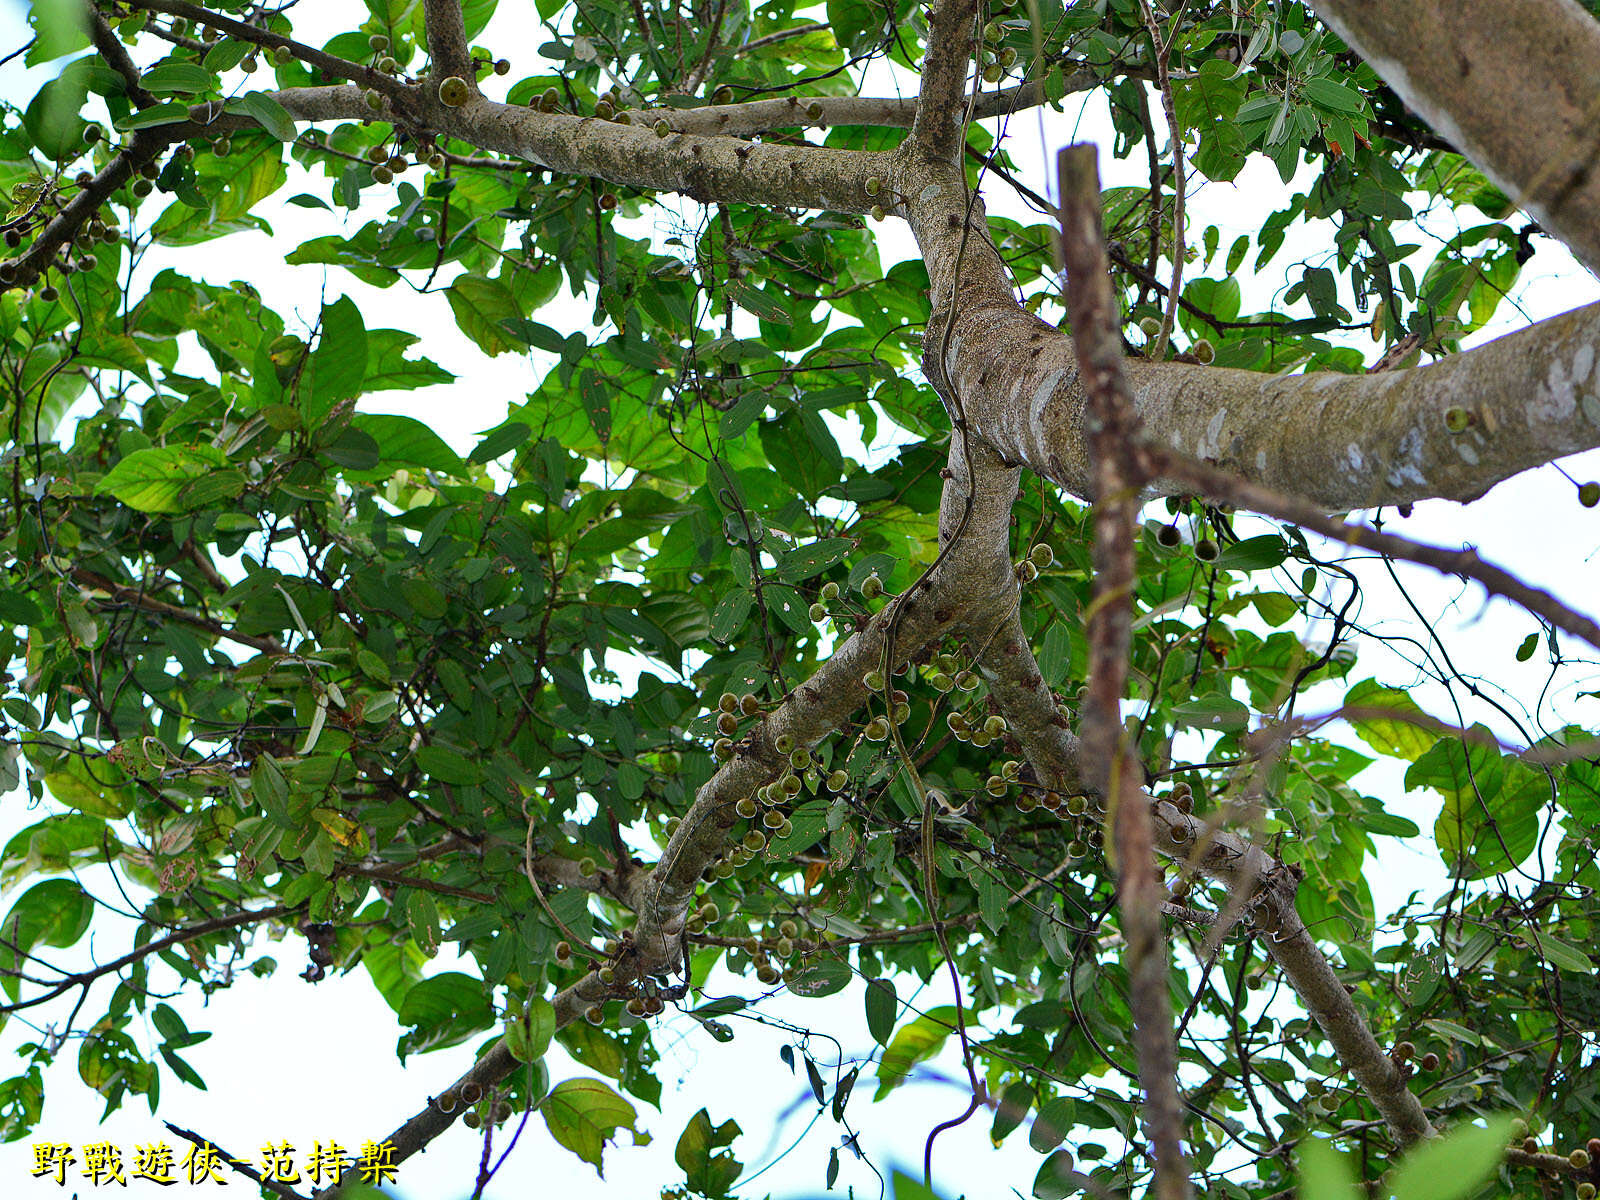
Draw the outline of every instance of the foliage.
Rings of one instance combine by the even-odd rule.
[[[309,975],[363,969],[406,1028],[399,1055],[505,1036],[519,1061],[538,1064],[556,1026],[549,999],[613,954],[629,925],[625,877],[656,858],[716,765],[719,725],[740,737],[933,560],[949,418],[916,369],[929,277],[920,262],[881,263],[872,226],[853,216],[736,204],[675,211],[654,194],[538,167],[377,119],[298,128],[271,92],[320,82],[305,61],[190,28],[135,4],[103,7],[149,101],[75,28],[42,25],[29,62],[67,60],[31,102],[2,114],[0,175],[21,247],[128,137],[216,102],[244,123],[222,138],[183,140],[121,186],[69,254],[74,271],[0,294],[5,451],[0,651],[9,669],[0,783],[47,807],[0,852],[6,906],[0,979],[12,1004],[38,1002],[36,949],[79,944],[97,916],[74,871],[106,862],[144,903],[145,930],[195,929],[182,945],[138,956],[0,1085],[3,1136],[25,1138],[41,1112],[40,1069],[77,1043],[81,1077],[114,1108],[132,1091],[156,1108],[164,1078],[204,1086],[178,1053],[199,1039],[154,992],[235,986],[259,926],[307,932]],[[1567,749],[1590,734],[1573,726],[1538,732],[1532,762],[1479,729],[1440,732],[1401,691],[1354,665],[1350,572],[1307,538],[1175,497],[1141,538],[1132,678],[1137,744],[1159,793],[1229,819],[1249,800],[1256,836],[1305,873],[1297,904],[1380,1039],[1438,1058],[1413,1084],[1441,1123],[1519,1109],[1567,1136],[1598,1113],[1593,1052],[1600,765]],[[998,1140],[1023,1127],[1044,1159],[1035,1195],[1069,1195],[1073,1164],[1109,1188],[1141,1179],[1129,1013],[1098,803],[1037,787],[967,644],[950,640],[898,681],[910,710],[899,731],[927,785],[969,803],[937,817],[932,870],[966,1006],[918,1012],[902,998],[944,964],[914,873],[920,806],[892,748],[860,713],[793,763],[799,787],[709,872],[688,934],[690,983],[720,965],[747,979],[750,1006],[780,977],[799,995],[828,995],[863,976],[879,1098],[969,1025]],[[1362,370],[1353,330],[1417,356],[1448,354],[1492,316],[1537,243],[1526,218],[1478,171],[1437,141],[1299,2],[1184,6],[1171,39],[1175,108],[1195,171],[1223,182],[1263,155],[1297,191],[1251,240],[1192,230],[1179,346],[1248,371]],[[851,94],[872,59],[916,70],[927,25],[917,6],[828,2],[825,27],[761,44],[813,15],[785,2],[718,4],[718,22],[685,22],[665,6],[538,3],[548,41],[519,56],[500,96],[593,114],[609,82],[635,107]],[[1263,940],[1245,927],[1201,965],[1204,934],[1179,927],[1172,973],[1195,1164],[1215,1196],[1278,1192],[1294,1179],[1280,1148],[1360,1129],[1381,1168],[1387,1134],[1306,1013],[1281,1001]],[[372,285],[417,290],[415,329],[449,318],[488,355],[526,355],[531,387],[463,458],[423,420],[370,411],[370,396],[449,382],[414,332],[371,327],[347,296],[278,314],[247,281],[217,282],[215,251],[241,230],[269,231],[284,203],[325,216],[326,231],[282,252],[308,296],[330,266]],[[985,54],[1063,97],[1063,63],[1099,74],[1122,156],[1151,152],[1150,44],[1137,2],[1038,3],[998,14]],[[598,1169],[604,1145],[661,1095],[649,1022],[615,1004],[552,1035],[601,1080],[515,1072],[505,1095]],[[1087,512],[1053,489],[1027,486],[1016,506],[1014,558],[1051,549],[1019,612],[1048,685],[1071,705],[1084,681],[1083,616],[1089,601]],[[1260,737],[1319,684],[1369,747],[1442,802],[1432,836],[1452,894],[1380,915],[1364,877],[1380,839],[1425,837],[1357,779],[1372,759],[1309,729],[1264,755]],[[1172,241],[1171,208],[1142,187],[1105,195],[1131,348],[1163,309],[1152,267]],[[326,53],[406,74],[425,70],[422,4],[343,5]],[[1059,316],[1050,219],[990,223],[1031,309]],[[713,1198],[735,1186],[737,1125],[700,1111],[676,1143],[688,1189]],[[1245,313],[1241,284],[1324,233],[1270,312]],[[904,131],[842,124],[811,135],[839,148],[886,148]],[[1456,212],[1461,232],[1424,252],[1411,218],[1435,207]],[[827,1088],[807,1055],[818,1104],[858,1121],[870,1089]],[[464,5],[469,39],[514,22],[482,0]],[[217,4],[281,35],[310,16]],[[1183,903],[1220,912],[1227,890],[1196,877]],[[448,942],[476,974],[428,970]],[[994,134],[971,128],[974,180]],[[904,438],[892,457],[860,451],[887,432]],[[1330,645],[1294,631],[1331,615]],[[695,1013],[714,1037],[735,1011]],[[135,1033],[149,1010],[161,1042]]]

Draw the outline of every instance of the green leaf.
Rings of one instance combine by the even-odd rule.
[[[1504,1148],[1510,1138],[1513,1118],[1508,1115],[1488,1118],[1485,1126],[1460,1125],[1442,1137],[1424,1142],[1414,1147],[1388,1177],[1388,1195],[1396,1200],[1466,1200],[1492,1175],[1503,1158]]]
[[[542,997],[532,997],[519,1014],[507,1020],[504,1033],[507,1047],[515,1058],[524,1063],[534,1062],[542,1058],[548,1048],[556,1029],[556,1018],[554,1009],[550,1002]]]
[[[513,421],[504,424],[486,434],[468,457],[468,462],[484,464],[520,447],[531,435],[531,428],[526,423]]]
[[[169,93],[200,94],[214,90],[218,81],[215,74],[201,66],[190,62],[170,61],[151,68],[140,76],[140,83],[146,90],[158,95]]]
[[[823,571],[843,560],[855,547],[855,540],[847,538],[824,538],[786,552],[778,559],[777,572],[779,577],[787,582],[799,582]]]
[[[299,406],[309,425],[318,422],[338,403],[359,396],[365,378],[368,358],[367,334],[359,309],[350,297],[345,296],[322,308],[320,323],[320,339],[308,362],[299,393]]]
[[[434,745],[425,745],[417,750],[417,762],[431,777],[441,782],[454,785],[471,785],[482,781],[483,771],[479,763],[445,747]]]
[[[89,22],[85,0],[32,0],[28,19],[35,31],[35,43],[26,57],[26,63],[30,66],[54,60],[83,48],[89,41]]]
[[[1365,102],[1361,94],[1329,78],[1316,77],[1305,80],[1301,88],[1302,94],[1306,99],[1320,108],[1348,114],[1358,114],[1365,111]]]
[[[1537,841],[1540,809],[1550,796],[1546,779],[1516,759],[1501,757],[1487,728],[1479,725],[1473,728],[1479,738],[1466,747],[1456,738],[1442,738],[1409,768],[1404,779],[1407,789],[1427,787],[1442,795],[1444,803],[1433,830],[1441,859],[1454,874],[1466,879],[1481,879],[1509,870],[1531,855]]]
[[[1556,966],[1564,970],[1587,976],[1593,972],[1595,966],[1589,956],[1578,948],[1548,933],[1532,930],[1531,935],[1540,954]]]
[[[1210,731],[1237,731],[1248,727],[1249,709],[1242,703],[1230,697],[1216,694],[1194,698],[1174,706],[1172,710],[1175,724]]]
[[[879,1101],[908,1077],[913,1067],[936,1054],[953,1031],[957,1013],[953,1006],[939,1006],[918,1017],[896,1033],[882,1056],[878,1071],[879,1084],[874,1098]]]
[[[865,991],[865,1013],[869,1033],[878,1044],[887,1045],[892,1034],[898,1015],[898,1001],[894,981],[888,978],[868,979]]]
[[[376,471],[389,475],[396,466],[418,467],[453,474],[461,472],[464,464],[461,459],[433,429],[414,418],[399,415],[356,413],[352,419],[352,425],[364,431],[376,440],[382,452],[382,463]]]
[[[156,447],[137,450],[122,458],[98,483],[97,492],[114,496],[123,503],[139,511],[155,513],[177,513],[196,508],[219,498],[216,489],[201,487],[202,482],[225,467],[228,460],[223,452],[210,445]],[[243,478],[236,472],[227,472],[224,481],[223,495],[236,495],[243,489]]]
[[[414,335],[393,329],[367,330],[367,370],[362,386],[366,391],[414,389],[452,381],[453,375],[426,358],[408,359],[405,352],[421,340]]]
[[[517,348],[519,343],[506,333],[503,323],[522,318],[513,294],[501,283],[481,275],[464,274],[455,279],[445,294],[459,327],[486,353],[492,356]]]
[[[730,1152],[717,1150],[730,1144],[742,1132],[738,1124],[731,1119],[714,1126],[706,1109],[702,1108],[690,1119],[677,1143],[674,1154],[675,1161],[685,1173],[689,1188],[698,1195],[715,1198],[725,1197],[742,1171],[742,1164]]]
[[[420,981],[407,992],[398,1012],[399,1023],[412,1028],[399,1039],[396,1052],[402,1061],[411,1053],[429,1051],[459,1044],[473,1035],[491,1027],[494,1019],[487,988],[483,981],[458,972],[446,972]],[[412,892],[413,896],[426,897],[426,893]]]
[[[1358,735],[1381,754],[1416,761],[1434,745],[1439,736],[1424,727],[1428,722],[1426,716],[1405,691],[1383,686],[1371,679],[1358,682],[1345,693],[1344,708],[1381,710],[1377,712],[1350,716],[1350,723]],[[1393,712],[1394,717],[1386,716],[1384,712]]]
[[[1081,1190],[1074,1179],[1076,1164],[1071,1152],[1064,1150],[1056,1150],[1042,1163],[1035,1177],[1032,1187],[1032,1195],[1040,1200],[1060,1200],[1076,1194]]]
[[[1299,1144],[1296,1157],[1300,1178],[1299,1200],[1357,1200],[1360,1195],[1356,1174],[1348,1158],[1333,1147],[1328,1141],[1317,1138],[1305,1138]]]
[[[717,602],[711,615],[711,636],[720,642],[728,643],[743,626],[749,615],[753,604],[752,596],[741,588],[735,588],[724,593]]]
[[[0,984],[14,1001],[19,997],[21,982],[17,972],[35,974],[35,969],[23,957],[40,944],[61,948],[72,946],[88,931],[95,904],[74,880],[56,879],[36,884],[18,899],[0,926]]]
[[[1220,569],[1245,572],[1267,569],[1281,565],[1288,558],[1288,546],[1286,540],[1279,534],[1264,534],[1241,540],[1224,548],[1216,560],[1216,566]]]
[[[853,977],[848,965],[833,959],[821,959],[795,969],[788,981],[788,987],[791,993],[802,998],[820,998],[835,994],[847,987]]]
[[[627,1128],[634,1133],[635,1143],[639,1145],[641,1137],[636,1125],[637,1115],[633,1105],[600,1079],[580,1078],[564,1081],[552,1088],[540,1104],[549,1131],[556,1141],[596,1168],[598,1174],[603,1177],[602,1152],[618,1128]]]
[[[127,132],[167,124],[177,123],[189,120],[189,107],[184,104],[168,102],[133,112],[113,122],[113,127],[119,131]]]
[[[256,120],[264,130],[282,142],[292,142],[296,136],[296,125],[288,112],[273,96],[264,92],[256,91],[247,93],[229,105],[229,109],[236,108]]]
[[[1037,1152],[1046,1153],[1055,1149],[1063,1141],[1075,1122],[1075,1108],[1072,1100],[1065,1097],[1058,1097],[1045,1103],[1040,1109],[1030,1129],[1029,1136],[1030,1146]]]

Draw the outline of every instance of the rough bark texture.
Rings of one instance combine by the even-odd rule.
[[[1600,25],[1573,0],[1313,0],[1314,9],[1414,110],[1568,246],[1590,270],[1600,274],[1600,82]]]

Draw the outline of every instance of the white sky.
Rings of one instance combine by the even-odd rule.
[[[256,948],[279,959],[279,974],[267,981],[247,980],[210,998],[209,1010],[188,993],[169,1000],[192,1026],[220,1032],[185,1055],[212,1086],[202,1094],[165,1077],[161,1118],[200,1131],[239,1156],[254,1156],[263,1141],[339,1140],[348,1147],[386,1134],[460,1073],[471,1057],[470,1047],[412,1057],[402,1069],[392,1051],[401,1030],[361,970],[311,986],[295,977],[306,958],[298,937]],[[607,1154],[605,1179],[550,1140],[536,1116],[486,1195],[507,1198],[543,1188],[577,1200],[614,1195],[646,1197],[681,1177],[671,1153],[685,1121],[703,1105],[716,1122],[735,1117],[746,1131],[734,1148],[751,1171],[771,1161],[801,1133],[816,1110],[802,1074],[791,1079],[777,1057],[790,1035],[734,1016],[735,1041],[718,1045],[692,1020],[676,1016],[660,1025],[664,1112],[637,1103],[652,1145],[631,1149],[626,1132]],[[216,282],[246,278],[285,319],[311,325],[322,296],[352,295],[369,325],[428,330],[421,349],[459,377],[452,386],[372,397],[363,408],[417,415],[463,452],[539,381],[542,369],[512,354],[490,360],[457,331],[442,298],[368,287],[340,271],[282,265],[282,251],[308,236],[359,228],[371,211],[346,217],[287,208],[271,214],[277,237],[250,234],[149,258],[148,273],[168,263]],[[1596,594],[1600,511],[1579,508],[1572,484],[1549,466],[1509,481],[1470,507],[1430,502],[1390,527],[1441,544],[1471,541],[1491,560],[1581,606]],[[1536,623],[1501,601],[1483,607],[1474,591],[1403,566],[1399,573],[1466,676],[1494,679],[1532,708],[1549,671],[1543,650],[1519,665],[1513,651]],[[74,1047],[48,1073],[44,1121],[28,1140],[0,1147],[0,1186],[7,1195],[60,1195],[64,1189],[28,1178],[32,1141],[117,1141],[130,1159],[133,1144],[165,1139],[183,1150],[136,1097],[100,1128],[98,1099],[76,1079]],[[863,1078],[851,1109],[866,1154],[882,1171],[897,1163],[917,1174],[926,1130],[964,1107],[962,1089],[946,1082],[912,1082],[879,1106],[866,1104],[873,1081]],[[1026,1194],[1039,1161],[1019,1132],[997,1151],[988,1142],[989,1113],[982,1113],[938,1141],[936,1177],[948,1195]],[[1290,193],[1269,164],[1257,161],[1231,186],[1208,184],[1191,190],[1191,239],[1215,222],[1225,249],[1239,232],[1252,232]],[[1600,298],[1600,285],[1546,238],[1516,294],[1524,317],[1507,305],[1493,333]],[[396,1195],[419,1198],[470,1194],[482,1141],[459,1124],[400,1172]],[[1081,114],[1032,113],[1012,124],[1012,149],[1036,190],[1049,191],[1041,163],[1053,162],[1056,148],[1079,137],[1108,138],[1104,110],[1094,102]],[[760,1014],[833,1033],[851,1058],[868,1052],[859,983],[829,1001],[800,1001],[784,995],[762,1006]],[[798,1149],[738,1195],[821,1195],[826,1153],[843,1131],[824,1114]],[[1380,915],[1402,901],[1410,887],[1435,888],[1443,881],[1431,843],[1382,839],[1379,869],[1369,869]],[[1377,630],[1418,632],[1419,627],[1379,570],[1363,570],[1363,620]],[[1438,801],[1428,793],[1403,794],[1397,769],[1387,767],[1358,781],[1396,811],[1431,829]],[[127,921],[52,959],[65,965],[124,952],[133,926]],[[1362,644],[1361,672],[1407,686],[1415,675],[1380,645]],[[593,306],[561,296],[537,315],[558,329],[586,328]],[[30,97],[43,75],[14,63],[0,69],[0,94],[13,101]],[[846,1153],[836,1194],[877,1195],[874,1174]],[[0,2],[0,54],[24,38],[21,0]],[[1118,164],[1101,152],[1104,182],[1143,184],[1143,160]],[[914,252],[902,225],[879,225],[885,262]],[[13,795],[0,812],[0,838],[38,819]],[[1265,308],[1287,280],[1246,280],[1245,308]],[[1412,690],[1423,707],[1453,720],[1447,697],[1435,686]],[[992,212],[1030,219],[997,184],[986,195]],[[1588,454],[1563,464],[1579,480],[1600,476],[1600,455]],[[551,1079],[592,1074],[552,1049]],[[15,1018],[0,1034],[0,1048],[13,1048],[34,1036]],[[916,1001],[920,1009],[950,1000],[942,974]],[[754,996],[754,982],[721,977],[712,990]],[[1590,681],[1569,681],[1561,708],[1569,718],[1584,714],[1571,694]],[[104,870],[82,876],[92,894],[113,895]],[[934,1065],[949,1080],[962,1073],[949,1052]],[[827,1041],[812,1042],[820,1062],[834,1061]],[[1317,253],[1325,243],[1308,234],[1300,252]],[[1466,719],[1494,720],[1481,704]],[[353,6],[329,6],[331,23]],[[457,966],[441,954],[433,971]]]

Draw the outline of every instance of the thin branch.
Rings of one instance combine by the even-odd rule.
[[[264,909],[250,910],[197,923],[155,940],[119,958],[93,968],[65,976],[44,994],[0,1007],[1,1015],[43,1004],[76,986],[86,986],[101,977],[118,971],[151,955],[220,931],[279,918],[295,911],[295,906],[276,905]]]
[[[1181,290],[1185,256],[1185,212],[1186,186],[1181,127],[1177,119],[1169,71],[1170,41],[1163,40],[1160,29],[1148,0],[1139,0],[1144,21],[1151,40],[1157,82],[1168,127],[1170,147],[1174,163],[1174,200],[1172,216],[1173,236],[1171,281],[1168,290],[1168,300],[1157,336],[1148,356],[1155,361],[1164,361],[1174,323]],[[1174,31],[1180,22],[1175,16]],[[1159,236],[1159,222],[1156,231]]]
[[[219,621],[151,596],[139,588],[117,583],[83,567],[73,567],[70,572],[73,580],[83,587],[106,593],[114,601],[128,605],[150,614],[167,618],[226,639],[254,647],[266,653],[282,654],[285,648],[278,639],[267,635],[256,635],[239,632]]]
[[[1182,1144],[1183,1110],[1176,1083],[1176,1053],[1168,988],[1168,962],[1160,910],[1166,896],[1154,855],[1151,813],[1139,786],[1139,765],[1129,749],[1120,710],[1131,646],[1132,595],[1142,479],[1136,454],[1137,423],[1123,369],[1119,325],[1104,253],[1096,149],[1091,144],[1064,148],[1059,155],[1062,239],[1070,316],[1089,408],[1088,431],[1094,480],[1093,594],[1087,620],[1089,694],[1082,721],[1084,763],[1090,781],[1107,799],[1111,815],[1121,917],[1140,1081],[1145,1093],[1143,1116],[1156,1164],[1152,1195],[1162,1200],[1188,1200],[1192,1193]]]
[[[216,1151],[220,1158],[226,1161],[231,1169],[249,1178],[262,1187],[287,1200],[303,1200],[300,1193],[283,1183],[268,1177],[251,1166],[248,1161],[236,1158],[210,1139],[168,1121],[164,1121],[165,1128],[206,1151]]]
[[[756,38],[744,43],[733,52],[735,57],[743,56],[757,49],[783,41],[807,35],[811,33],[828,30],[830,26],[823,22],[810,22]]]
[[[779,129],[849,126],[912,128],[918,109],[918,100],[890,97],[843,96],[787,97],[687,108],[655,107],[629,110],[631,122],[651,128],[664,121],[670,132],[748,136]],[[1042,78],[979,95],[974,102],[974,119],[990,119],[1037,107],[1051,101]],[[1063,94],[1084,92],[1101,85],[1106,80],[1089,70],[1076,70],[1062,76]]]
[[[1404,538],[1328,515],[1312,502],[1271,490],[1159,446],[1146,443],[1139,451],[1148,457],[1152,473],[1195,494],[1288,521],[1332,539],[1475,581],[1489,593],[1512,601],[1560,629],[1600,649],[1600,623],[1567,606],[1547,592],[1527,584],[1508,571],[1485,561],[1474,549],[1453,550]]]

